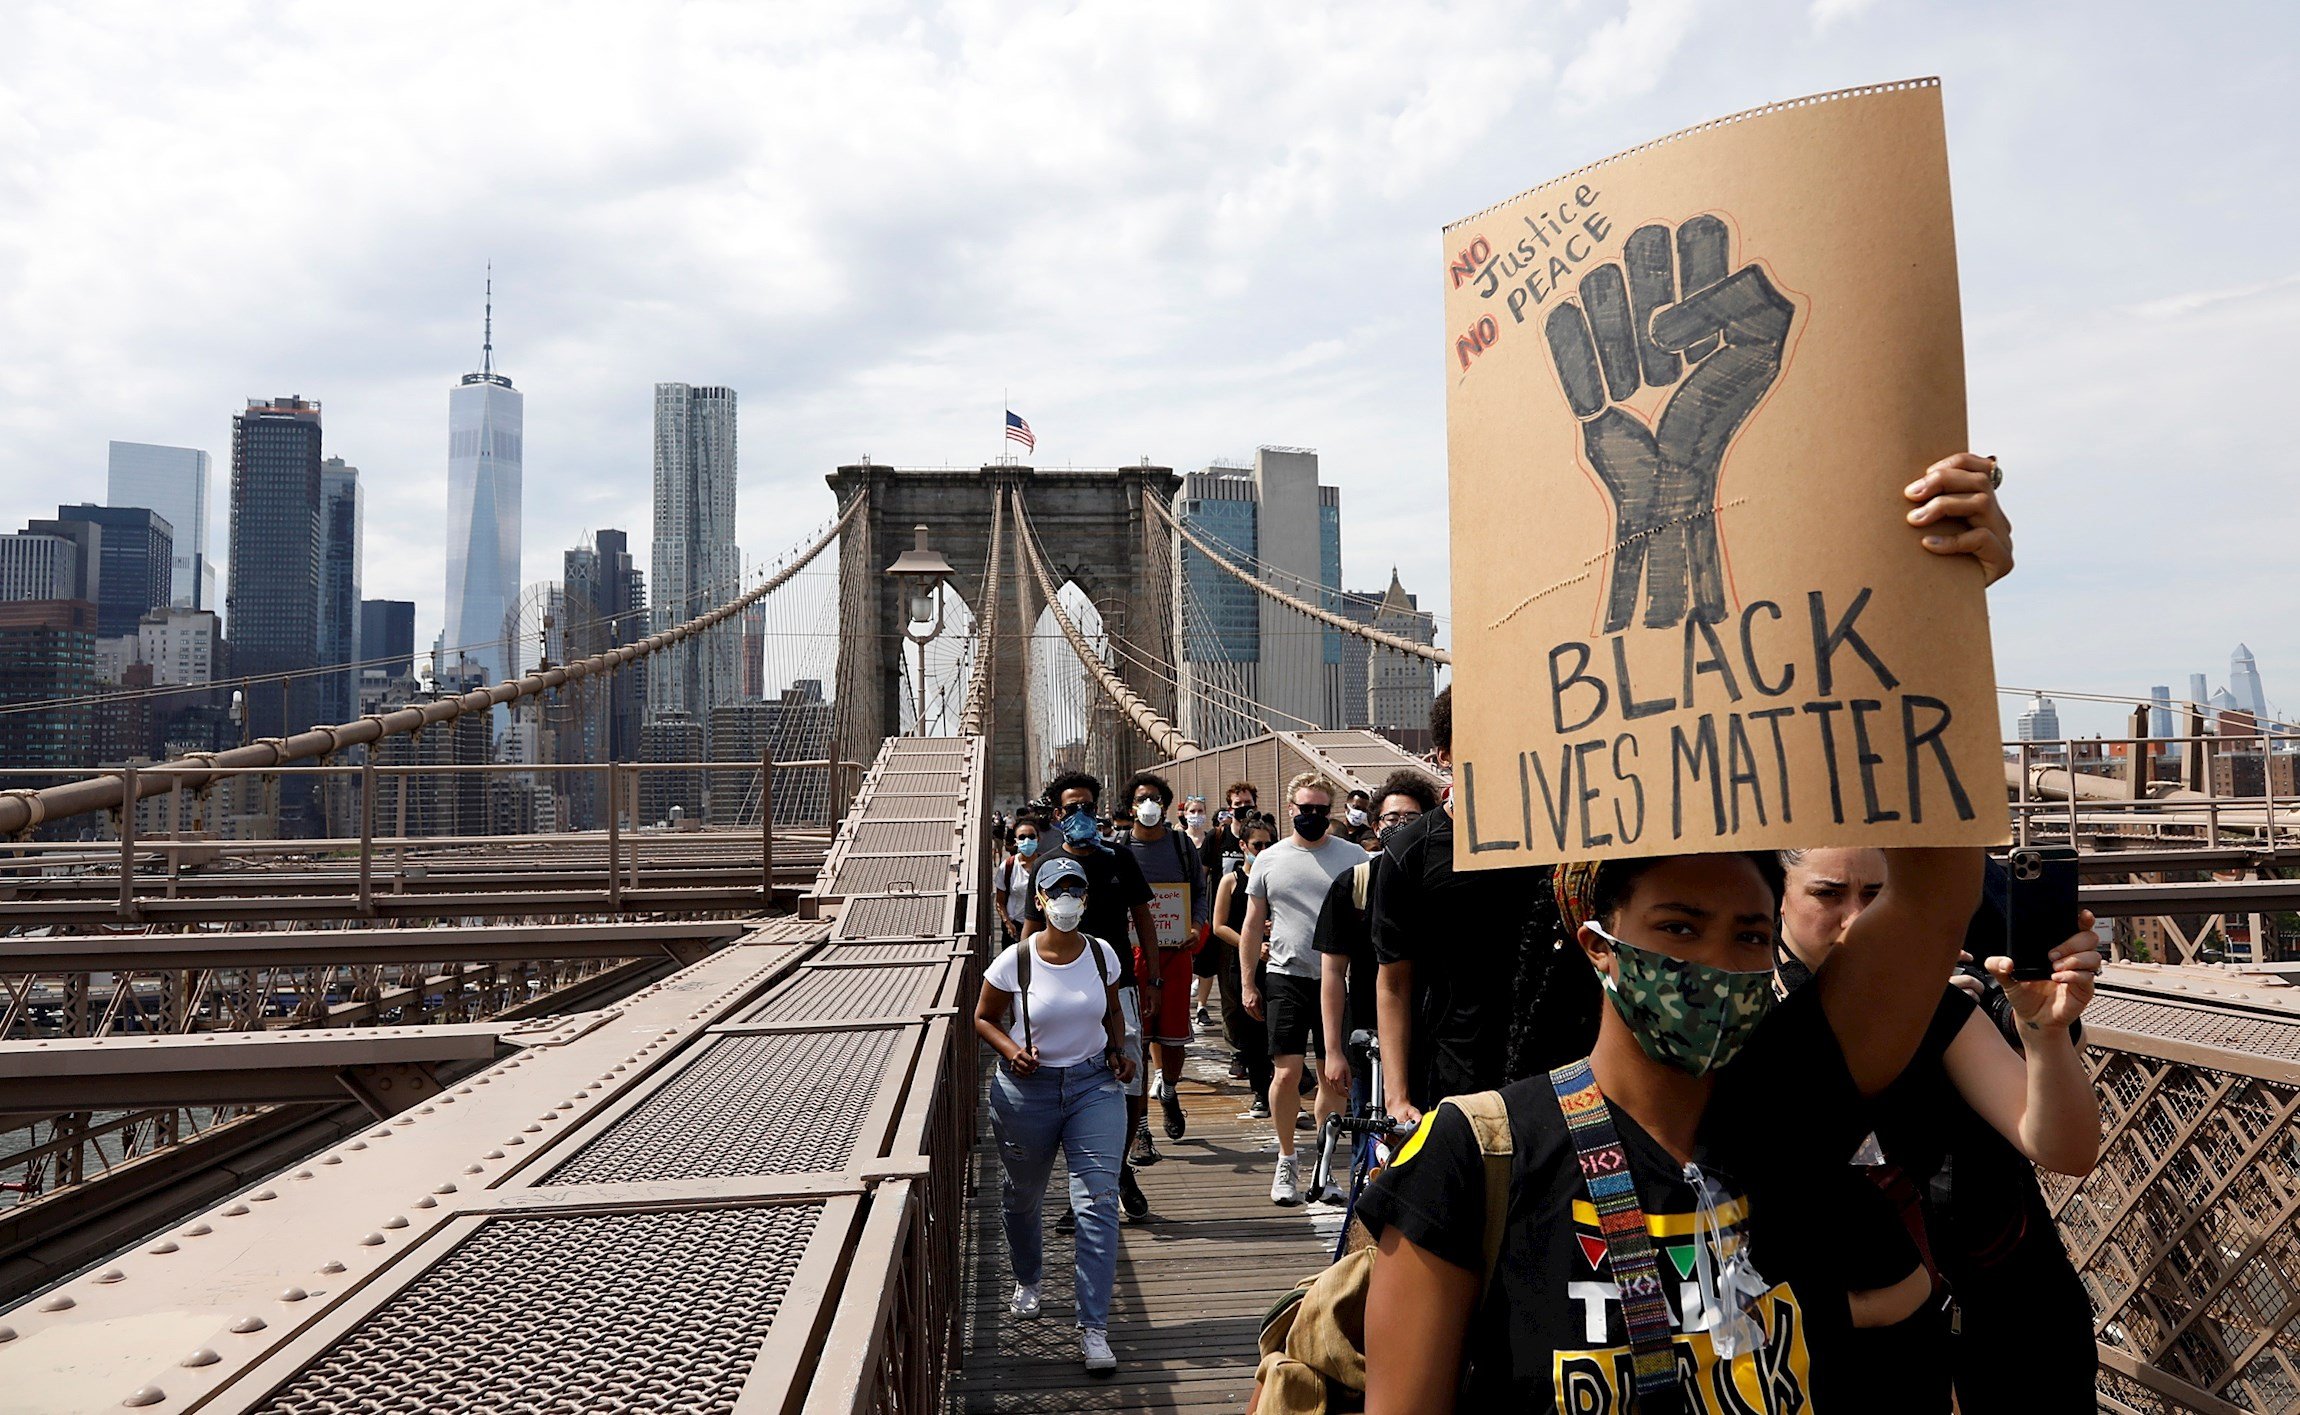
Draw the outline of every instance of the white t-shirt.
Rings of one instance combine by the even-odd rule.
[[[1006,866],[1007,877],[1005,883],[1008,890],[1006,908],[1008,916],[1018,924],[1027,922],[1026,910],[1030,901],[1033,861],[1016,856]]]
[[[1010,1038],[1019,1045],[1036,1044],[1041,1065],[1063,1067],[1080,1064],[1101,1055],[1109,1043],[1104,1025],[1107,1001],[1105,980],[1114,983],[1120,977],[1117,956],[1108,945],[1088,935],[1087,947],[1099,952],[1101,968],[1085,948],[1070,964],[1054,965],[1038,954],[1031,959],[1028,998],[1029,1028],[1026,1040],[1020,996],[1005,1027]],[[1028,938],[1003,950],[985,969],[985,981],[999,990],[1017,995],[1019,949],[1036,947]]]

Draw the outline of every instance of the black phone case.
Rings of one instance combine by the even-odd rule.
[[[2009,885],[2007,900],[2007,956],[2013,961],[2012,976],[2018,980],[2039,980],[2051,977],[2050,951],[2077,932],[2079,914],[2077,852],[2065,847],[2024,847],[2013,850],[2007,858]]]

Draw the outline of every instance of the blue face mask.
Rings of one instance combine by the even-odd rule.
[[[1062,823],[1062,830],[1065,840],[1072,845],[1082,846],[1098,842],[1099,837],[1098,824],[1087,810],[1078,810],[1065,817]]]
[[[1037,852],[1039,843],[1037,836],[1017,838],[1016,847],[1018,855],[1025,858],[1033,857]]]

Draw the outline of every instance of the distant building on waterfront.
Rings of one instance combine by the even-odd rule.
[[[138,626],[138,660],[151,669],[153,684],[162,686],[207,684],[213,681],[221,646],[220,619],[213,611],[164,605],[147,613]]]
[[[387,679],[412,677],[413,667],[415,604],[411,601],[364,599],[359,602],[360,620],[359,636],[361,661],[369,663],[361,676]]]
[[[323,462],[321,481],[321,585],[320,589],[318,663],[354,665],[363,657],[360,634],[363,517],[358,468],[347,466],[341,457],[330,457]],[[344,722],[356,715],[359,669],[349,666],[321,678],[319,716],[326,723]]]
[[[209,514],[211,491],[211,458],[205,450],[113,440],[108,449],[107,503],[114,507],[146,507],[168,520],[173,532],[170,584],[166,603],[185,608],[217,609],[216,568],[210,553]]]
[[[268,401],[251,399],[245,411],[234,416],[227,628],[231,675],[240,678],[299,673],[306,676],[251,685],[246,702],[248,731],[255,738],[281,736],[308,728],[317,718],[321,684],[307,672],[318,664],[322,563],[322,408],[318,402],[293,395]]]
[[[27,532],[0,536],[0,601],[38,601],[78,599],[81,580],[81,548],[77,539],[67,535]]]
[[[654,632],[662,632],[732,597],[740,590],[742,563],[736,540],[737,464],[737,395],[731,388],[658,383],[654,407],[652,586]],[[710,708],[741,700],[740,624],[730,621],[648,657],[647,712],[650,719],[675,712],[705,731]]]
[[[648,637],[646,576],[632,562],[626,532],[605,528],[564,554],[556,634],[564,659],[575,662]],[[547,718],[553,738],[552,759],[561,762],[610,763],[638,760],[647,687],[645,669],[632,669],[609,676],[587,678],[562,692],[560,701]],[[570,829],[597,829],[605,825],[603,779],[595,773],[558,773],[555,779],[563,817]]]
[[[98,635],[103,638],[133,637],[139,620],[151,608],[169,603],[172,563],[173,528],[166,518],[148,508],[84,504],[59,506],[56,519],[29,521],[27,533],[59,535],[74,539],[81,548],[79,595],[98,604]]]
[[[1272,710],[1271,725],[1283,730],[1345,725],[1363,714],[1364,677],[1347,672],[1346,635],[1263,597],[1185,541],[1181,553],[1185,604],[1182,641],[1183,729],[1208,746],[1261,732],[1262,725],[1225,705],[1250,700]],[[1317,453],[1307,448],[1260,447],[1251,469],[1215,466],[1185,475],[1177,500],[1177,517],[1239,566],[1330,609],[1341,610],[1341,514],[1338,488],[1320,484]]]
[[[87,600],[49,600],[0,601],[0,709],[27,703],[83,698],[96,689],[97,607]],[[0,789],[54,785],[54,777],[11,777],[10,772],[29,768],[64,769],[93,766],[91,732],[94,709],[83,701],[34,711],[0,711]]]
[[[2017,740],[2024,742],[2057,743],[2064,739],[2055,703],[2041,693],[2034,695],[2031,706],[2018,716],[2016,724]]]
[[[1353,646],[1367,657],[1367,726],[1417,751],[1427,749],[1428,720],[1435,697],[1436,664],[1428,659],[1372,644],[1358,643]],[[1393,566],[1393,577],[1372,620],[1376,630],[1420,645],[1435,643],[1435,618],[1419,609],[1417,598],[1405,590]]]
[[[2269,715],[2262,682],[2253,654],[2245,644],[2239,642],[2231,656],[2229,689],[2237,707],[2261,721],[2267,720]]]
[[[449,661],[441,671],[474,667],[490,685],[514,677],[510,623],[520,587],[523,461],[523,395],[492,365],[492,309],[490,280],[480,369],[463,376],[449,394],[450,442],[443,649]],[[506,726],[506,712],[499,706],[491,715],[495,732]]]

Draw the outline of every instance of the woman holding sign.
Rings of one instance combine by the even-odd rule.
[[[1848,946],[1816,984],[1778,1000],[1771,979],[1783,873],[1769,851],[1560,864],[1552,876],[1561,919],[1609,997],[1590,1057],[1502,1090],[1508,1124],[1483,1134],[1452,1104],[1429,1115],[1358,1210],[1380,1244],[1365,1313],[1368,1415],[1429,1415],[1452,1410],[1649,1408],[1678,1395],[1689,1409],[1740,1408],[1782,1415],[1813,1409],[1814,1349],[1842,1350],[1851,1319],[1843,1289],[1777,1278],[1815,1271],[1831,1234],[1815,1231],[1806,1204],[1815,1183],[1839,1173],[1868,1130],[1867,1102],[1893,1083],[1918,1047],[1963,940],[1982,876],[1977,848],[1886,850],[1883,890],[1845,931]],[[1937,464],[1907,489],[1927,550],[1978,558],[1994,580],[2011,567],[1990,461],[1962,455]],[[1487,1155],[1507,1156],[1496,1231],[1488,1231]]]

